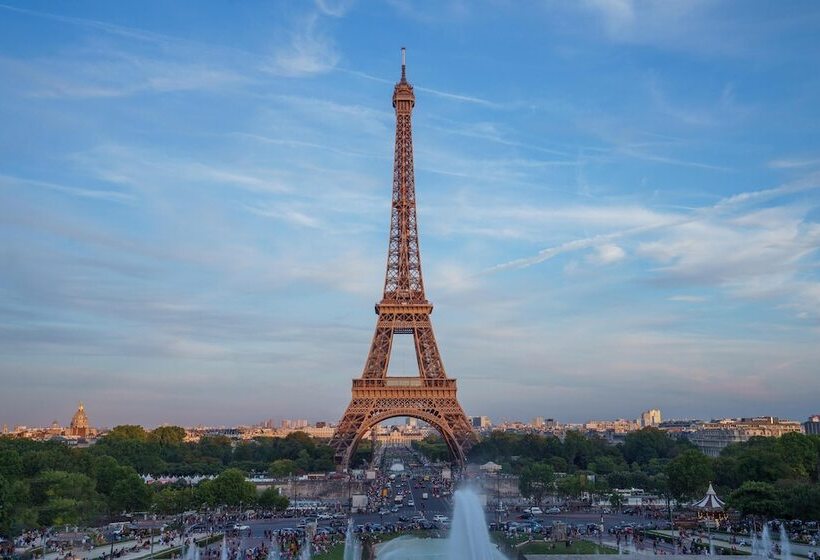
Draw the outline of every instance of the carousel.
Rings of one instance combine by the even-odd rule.
[[[727,513],[725,509],[725,504],[717,495],[713,488],[711,482],[704,498],[693,504],[693,508],[697,511],[698,523],[711,529],[716,529],[726,522],[727,517]]]

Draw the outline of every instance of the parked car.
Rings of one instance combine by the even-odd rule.
[[[439,514],[433,516],[433,521],[440,523],[446,523],[449,519],[447,516]]]
[[[531,508],[527,508],[523,511],[530,513],[534,515],[542,515],[543,513],[542,509],[539,507],[529,507]]]
[[[556,514],[561,513],[561,509],[559,507],[555,506],[550,508],[549,507],[546,511],[546,514]]]

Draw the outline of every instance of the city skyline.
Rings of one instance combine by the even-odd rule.
[[[388,231],[393,138],[390,93],[399,76],[399,47],[408,47],[408,77],[417,90],[414,120],[419,227],[427,287],[441,352],[467,414],[542,416],[574,421],[624,417],[657,405],[667,417],[777,416],[801,420],[817,411],[820,322],[820,196],[820,142],[816,137],[818,81],[809,72],[820,48],[814,29],[820,10],[814,3],[796,3],[772,17],[770,4],[751,2],[742,11],[714,1],[671,6],[638,2],[546,3],[538,8],[454,3],[415,5],[318,1],[314,4],[176,5],[139,5],[16,3],[0,5],[0,90],[3,94],[0,169],[0,229],[4,242],[0,280],[0,423],[46,425],[63,403],[86,402],[97,424],[237,424],[275,416],[338,420],[349,398],[350,380],[360,374],[372,332],[372,305],[381,296]],[[415,364],[400,347],[390,373],[404,373]]]

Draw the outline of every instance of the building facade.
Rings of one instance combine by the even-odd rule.
[[[808,435],[820,435],[820,414],[816,414],[809,417],[807,421],[802,424],[803,425],[804,433]]]
[[[705,423],[687,434],[688,439],[706,455],[712,457],[717,457],[724,448],[733,443],[742,443],[753,437],[779,437],[787,433],[803,433],[803,428],[798,421],[782,420],[776,417],[767,416],[763,417],[732,419],[724,419]]]

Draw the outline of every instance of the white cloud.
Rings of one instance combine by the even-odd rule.
[[[783,158],[772,160],[768,163],[768,167],[776,169],[789,169],[807,167],[812,167],[820,165],[820,158],[813,158],[809,157],[807,158],[794,157],[790,158]]]
[[[704,296],[686,295],[675,295],[667,298],[668,301],[690,303],[697,303],[706,301],[708,299]]]
[[[118,191],[83,188],[57,184],[50,182],[10,176],[4,175],[0,175],[0,184],[15,186],[27,185],[42,188],[76,197],[120,203],[132,202],[135,198],[132,194]]]
[[[304,17],[302,21],[286,32],[288,38],[286,42],[275,49],[269,64],[262,68],[274,74],[290,77],[298,77],[324,73],[333,69],[339,61],[340,56],[332,39],[320,30],[318,17],[314,14]]]
[[[614,244],[603,244],[595,247],[595,254],[589,257],[590,262],[597,264],[604,265],[612,264],[619,261],[623,260],[626,254],[622,248]]]

